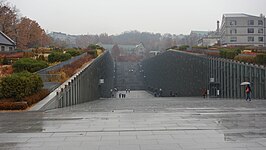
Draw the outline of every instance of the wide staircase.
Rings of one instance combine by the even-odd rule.
[[[116,62],[116,78],[115,87],[119,89],[117,90],[124,90],[128,89],[133,90],[145,90],[145,87],[143,83],[144,77],[143,71],[139,63],[135,62]]]

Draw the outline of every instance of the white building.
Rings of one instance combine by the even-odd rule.
[[[221,44],[231,46],[229,45],[252,46],[266,46],[265,39],[266,39],[265,34],[265,27],[266,29],[265,22],[265,16],[261,15],[259,16],[255,16],[244,14],[234,13],[236,14],[224,14],[223,17],[221,27]]]
[[[143,44],[144,43],[139,43],[141,44],[136,45],[135,50],[134,50],[136,55],[143,56],[145,55],[146,49]]]
[[[15,47],[16,45],[14,41],[2,32],[0,30],[0,52],[13,52],[15,51]]]
[[[147,48],[145,48],[143,43],[141,43],[137,45],[123,45],[119,44],[118,46],[121,52],[121,53],[128,54],[132,54],[142,56],[144,56],[147,50],[145,49]],[[99,45],[106,49],[106,50],[110,50],[111,51],[114,45],[115,44],[104,44],[100,43],[97,45]]]
[[[203,47],[213,46],[217,44],[219,44],[219,42],[220,36],[208,36],[204,37],[199,40],[198,41],[198,46],[205,46]]]
[[[193,46],[194,46],[198,45],[198,41],[202,38],[207,36],[210,32],[211,31],[191,31],[190,35],[189,36],[189,41],[188,45],[192,47]]]

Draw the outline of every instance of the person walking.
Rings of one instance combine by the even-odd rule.
[[[207,89],[204,89],[203,92],[203,98],[205,99],[207,96]]]
[[[246,101],[249,101],[247,100],[251,101],[251,88],[249,84],[248,84],[245,89],[246,95]]]
[[[113,89],[110,89],[110,93],[112,99],[113,97]]]
[[[159,90],[159,97],[162,97],[162,92],[163,92],[161,88]]]

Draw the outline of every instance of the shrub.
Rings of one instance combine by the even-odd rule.
[[[4,98],[3,97],[3,95],[1,91],[2,91],[1,85],[0,87],[0,99]],[[1,82],[1,81],[0,80],[0,82]]]
[[[97,55],[97,50],[88,50],[90,51],[86,52],[94,58],[95,58],[99,55]]]
[[[266,54],[257,54],[255,58],[255,62],[258,64],[262,65],[266,65]]]
[[[15,73],[9,76],[2,78],[0,82],[0,90],[2,97],[7,98],[13,98],[17,100],[18,101],[25,97],[33,94],[37,92],[43,87],[43,83],[41,79],[37,74],[33,74],[28,72],[23,72],[19,73]]]
[[[23,110],[27,109],[28,105],[26,102],[0,102],[0,110]]]
[[[66,53],[71,55],[73,57],[77,56],[81,54],[81,51],[77,50],[69,50],[67,51],[66,52]]]
[[[88,46],[88,50],[94,50],[99,49],[104,50],[104,48],[96,44],[91,44]]]
[[[30,96],[26,97],[22,99],[23,101],[27,102],[28,106],[30,106],[40,101],[46,97],[49,93],[50,92],[46,89],[43,89],[38,92]]]
[[[45,61],[45,59],[44,55],[39,55],[37,59],[37,60],[41,61]]]
[[[255,57],[253,56],[247,56],[249,55],[245,56],[239,55],[237,56],[233,59],[241,62],[255,63]]]
[[[178,48],[180,50],[186,50],[190,47],[187,45],[183,45]]]
[[[10,61],[5,57],[4,56],[2,64],[5,65],[9,65],[10,63]]]
[[[234,57],[236,56],[242,51],[238,49],[222,49],[224,50],[220,50],[220,56],[223,58],[232,59],[236,58]]]
[[[48,62],[52,63],[56,62],[60,62],[65,61],[71,58],[71,55],[68,53],[67,53],[54,52],[52,53],[48,56]]]
[[[48,67],[48,64],[44,61],[39,61],[34,59],[28,58],[22,58],[20,59],[13,64],[13,67],[16,73],[17,72],[27,71],[32,73],[42,69]]]

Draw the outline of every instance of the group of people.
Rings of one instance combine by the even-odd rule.
[[[163,92],[161,88],[158,90],[156,89],[154,92],[154,96],[157,97],[161,97]]]
[[[110,89],[110,92],[111,98],[114,98],[117,93],[118,95],[118,97],[121,98],[126,98],[126,94],[125,93],[118,93],[118,89],[116,88],[112,89]],[[125,91],[126,93],[130,93],[132,91],[129,89],[125,89]]]
[[[119,98],[126,98],[126,94],[121,93],[117,94],[119,95]]]
[[[126,94],[122,93],[120,93],[118,94],[119,98],[126,98]],[[126,93],[130,93],[130,89],[125,89]]]
[[[252,91],[250,85],[251,84],[247,84],[245,88],[246,97],[246,101],[251,101],[251,93]],[[207,90],[206,88],[203,92],[203,98],[206,98],[208,94],[207,95]]]
[[[130,89],[126,89],[126,91],[125,89],[126,93],[130,93]]]

